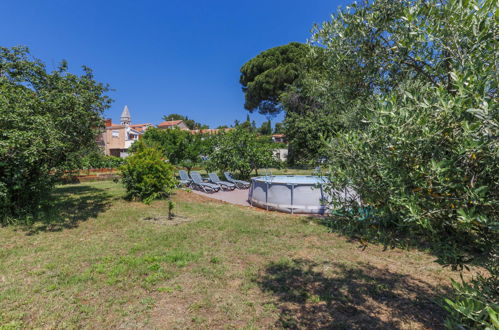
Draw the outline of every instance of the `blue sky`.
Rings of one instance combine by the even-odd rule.
[[[239,81],[239,69],[245,62],[266,49],[294,41],[304,42],[309,38],[312,25],[327,20],[338,7],[347,5],[350,1],[297,0],[237,1],[233,0],[193,1],[133,1],[87,0],[83,1],[61,0],[0,0],[0,46],[27,45],[33,55],[46,63],[49,69],[55,68],[62,59],[68,60],[72,72],[80,72],[81,64],[93,68],[97,80],[110,84],[114,91],[109,94],[115,101],[105,115],[118,122],[123,105],[128,104],[134,123],[159,123],[163,114],[180,113],[212,127],[233,123],[235,119],[245,120],[247,112],[243,107],[244,98]],[[255,112],[250,118],[259,124],[266,119]]]

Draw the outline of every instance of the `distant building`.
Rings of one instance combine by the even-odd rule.
[[[286,136],[283,134],[273,134],[272,137],[273,142],[278,143],[284,143],[288,142],[286,140]]]
[[[288,157],[288,148],[280,148],[275,150],[274,155],[277,159],[281,161],[286,162]],[[273,134],[272,137],[272,141],[275,143],[287,143],[286,136],[283,134]]]
[[[171,121],[165,121],[161,123],[157,126],[160,129],[169,129],[178,128],[182,130],[189,130],[189,129],[185,123],[181,120],[175,120]]]
[[[286,162],[288,158],[288,149],[286,148],[279,148],[281,149],[276,149],[274,152],[274,156],[279,160],[283,162]]]
[[[107,155],[124,158],[124,157],[128,156],[128,150],[133,143],[138,140],[143,133],[149,128],[154,126],[151,124],[131,124],[131,116],[128,107],[125,105],[120,118],[120,124],[113,124],[111,119],[106,119],[105,124],[105,130],[97,141],[103,148],[105,154]]]

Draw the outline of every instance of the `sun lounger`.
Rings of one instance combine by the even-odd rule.
[[[180,181],[179,179],[179,181],[180,185],[184,185],[184,186],[188,187],[191,185],[192,181],[189,177],[188,173],[184,170],[179,170]]]
[[[205,192],[218,192],[221,188],[220,186],[212,183],[208,183],[204,182],[199,172],[193,171],[191,172],[192,184],[194,187],[204,191]]]
[[[220,186],[221,186],[222,189],[231,190],[232,190],[236,189],[236,185],[233,183],[226,181],[224,181],[220,180],[220,179],[216,173],[209,173],[208,175],[211,182]]]
[[[228,181],[236,185],[238,187],[236,188],[243,189],[248,188],[250,187],[250,183],[246,181],[234,179],[230,172],[224,172],[224,175]]]

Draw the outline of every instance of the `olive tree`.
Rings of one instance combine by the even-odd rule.
[[[453,316],[448,322],[449,328],[486,327],[497,325],[497,301],[490,293],[497,287],[499,232],[497,224],[499,205],[499,133],[497,97],[498,83],[496,68],[497,58],[497,2],[488,0],[452,1],[366,1],[340,11],[328,22],[317,28],[313,39],[324,47],[332,78],[349,62],[351,72],[344,73],[347,79],[351,74],[371,92],[357,99],[343,115],[350,116],[354,121],[345,121],[345,127],[329,139],[328,152],[330,178],[329,193],[333,195],[344,188],[354,189],[359,195],[362,207],[358,207],[358,200],[331,199],[331,207],[337,211],[331,225],[346,232],[367,237],[386,235],[394,240],[406,236],[434,245],[443,261],[460,266],[473,258],[486,261],[492,277],[479,280],[474,288],[465,285],[455,287],[458,293],[455,301],[449,300],[447,306]],[[327,89],[333,82],[326,78],[317,88]]]

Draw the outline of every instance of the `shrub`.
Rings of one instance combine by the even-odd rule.
[[[122,181],[126,189],[128,199],[136,199],[148,203],[155,199],[169,196],[177,184],[174,167],[163,158],[160,151],[152,148],[144,148],[144,149],[128,157],[125,162],[120,168],[122,175]]]

